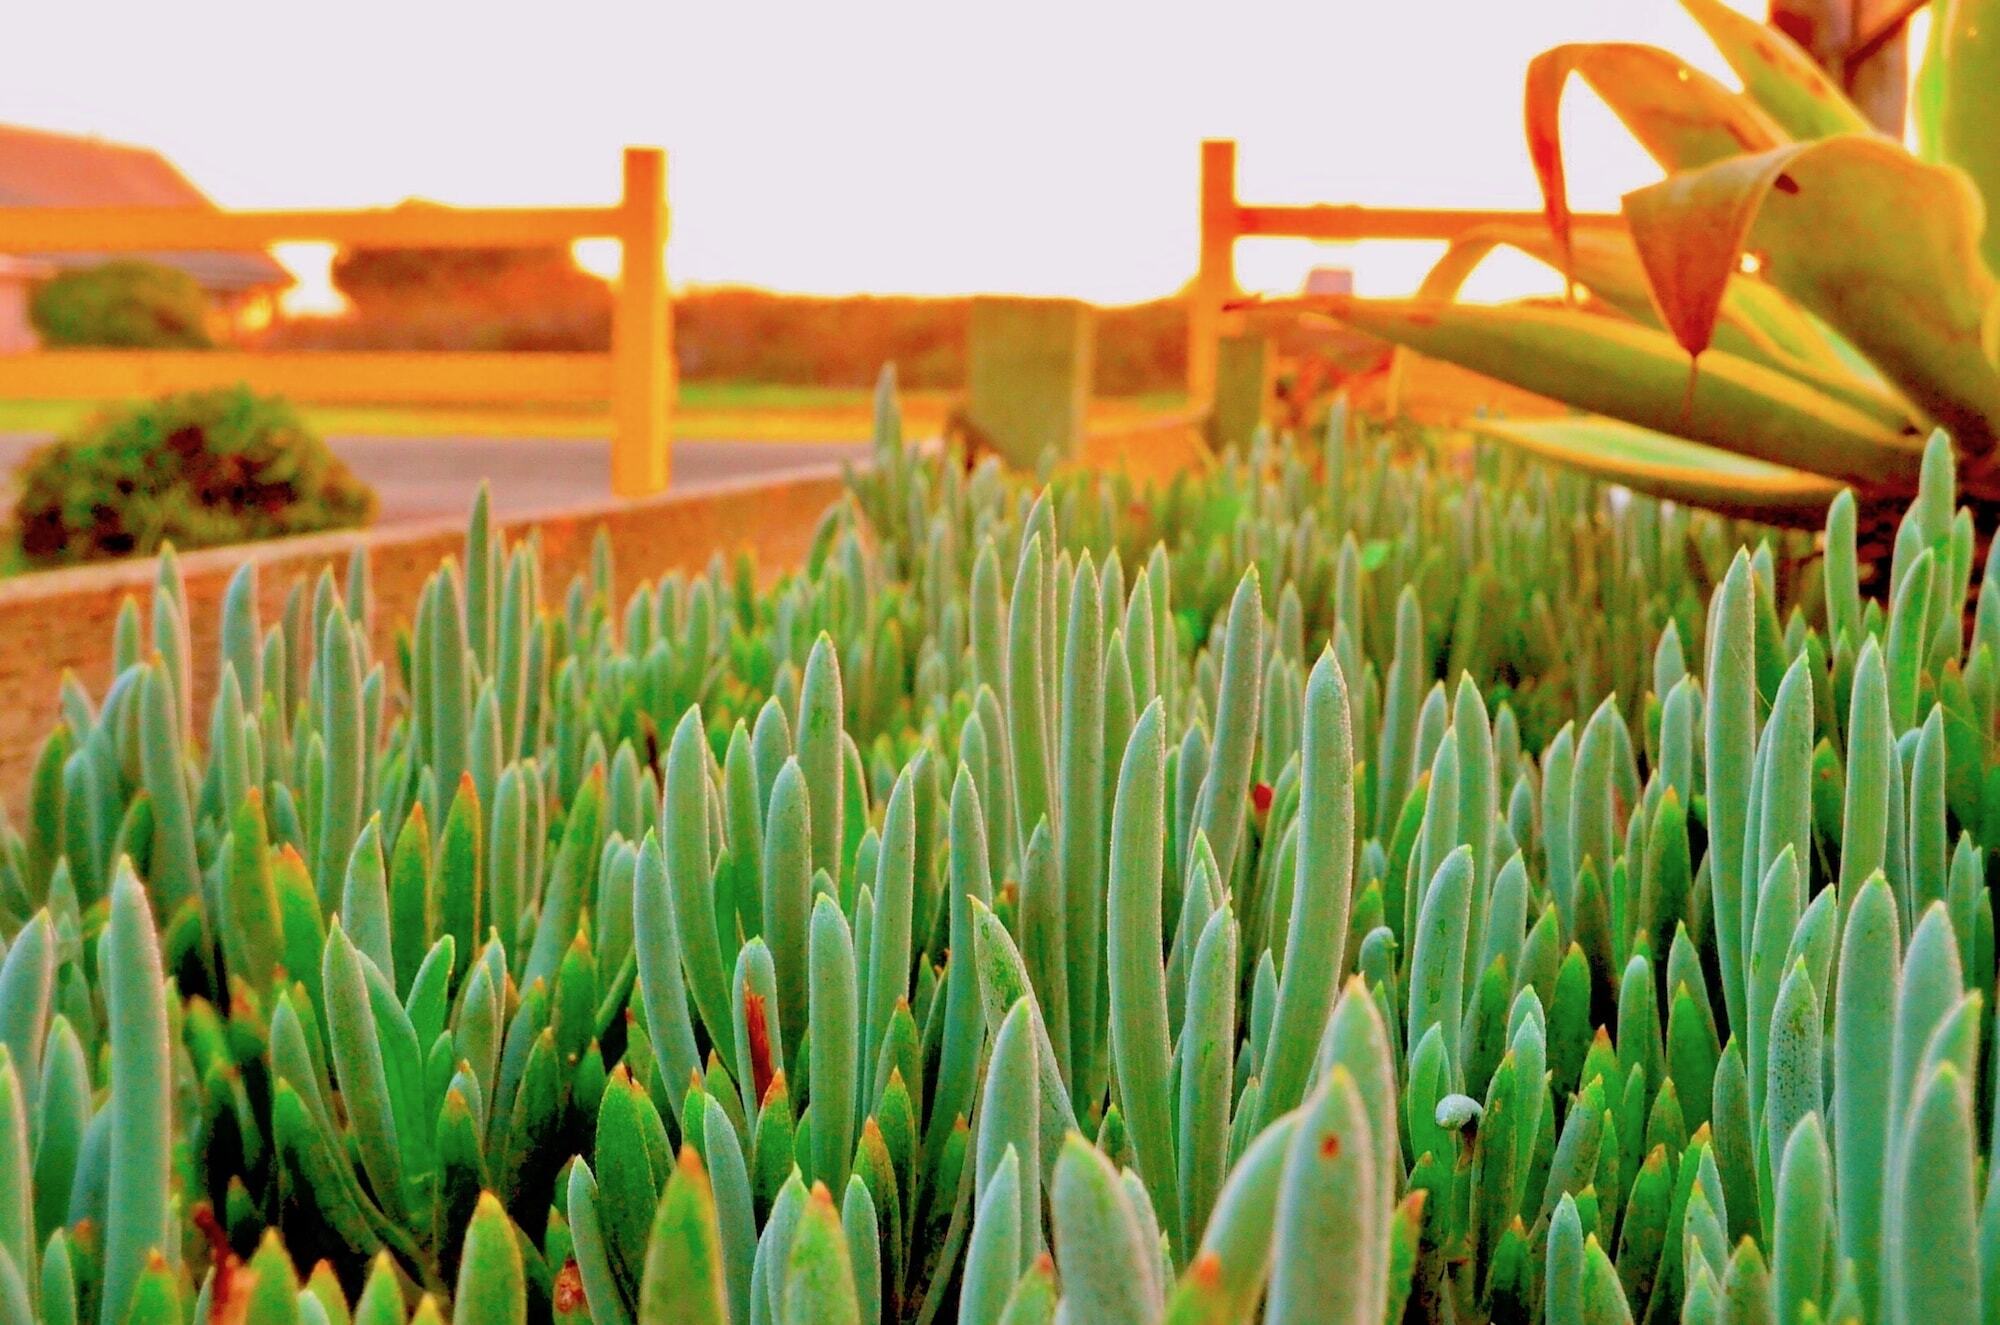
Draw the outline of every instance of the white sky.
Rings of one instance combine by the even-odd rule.
[[[1718,74],[1722,63],[1673,0],[1151,0],[821,0],[817,3],[389,0],[0,0],[8,57],[0,88],[0,119],[158,146],[225,206],[381,206],[415,195],[461,204],[592,203],[615,195],[621,145],[655,143],[669,149],[672,279],[821,292],[1037,292],[1123,302],[1170,294],[1193,270],[1198,139],[1238,137],[1241,194],[1249,201],[1532,207],[1538,202],[1521,135],[1521,74],[1533,53],[1564,40],[1635,39],[1665,44]],[[1355,266],[1363,293],[1407,293],[1435,250],[1402,244],[1344,248],[1257,240],[1239,246],[1239,272],[1249,288],[1292,288],[1315,263]],[[1605,208],[1653,172],[1606,110],[1579,84],[1565,121],[1574,201]],[[1510,295],[1541,280],[1526,264],[1487,270],[1469,295]],[[313,252],[285,254],[311,274]]]

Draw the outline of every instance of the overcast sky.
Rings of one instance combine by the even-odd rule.
[[[1192,273],[1197,143],[1204,135],[1239,138],[1241,190],[1253,202],[1351,201],[1397,205],[1534,206],[1537,197],[1520,135],[1522,68],[1536,51],[1565,40],[1636,39],[1670,46],[1717,73],[1721,62],[1673,0],[1239,0],[1199,5],[1119,0],[819,0],[815,3],[360,0],[174,0],[15,0],[3,23],[11,57],[0,85],[0,119],[159,146],[222,204],[242,207],[382,205],[415,195],[462,204],[598,203],[615,194],[621,145],[652,143],[669,149],[672,279],[828,292],[1040,291],[1118,302],[1167,295]],[[1247,287],[1291,288],[1315,262],[1355,266],[1363,292],[1406,293],[1430,256],[1421,245],[1335,249],[1261,240],[1238,249]],[[1650,177],[1649,164],[1587,90],[1576,89],[1567,121],[1573,198],[1600,207]],[[1519,268],[1491,271],[1474,293],[1508,293],[1533,278]]]

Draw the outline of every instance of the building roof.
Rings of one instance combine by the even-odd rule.
[[[0,124],[0,206],[189,206],[213,208],[214,203],[161,154],[150,149],[43,130]],[[224,293],[290,285],[293,278],[269,253],[260,250],[107,254],[77,253],[26,255],[57,269],[90,266],[121,257],[147,260],[184,270],[208,291]]]

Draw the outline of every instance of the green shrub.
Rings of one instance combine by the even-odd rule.
[[[24,558],[43,565],[153,553],[166,541],[185,549],[250,541],[363,524],[373,515],[374,494],[305,426],[287,402],[237,387],[182,393],[104,413],[27,457],[17,475],[16,522]]]
[[[36,286],[30,301],[30,321],[46,347],[100,347],[165,349],[204,349],[213,347],[207,326],[207,297],[192,277],[180,270],[138,260],[122,260],[60,274]]]

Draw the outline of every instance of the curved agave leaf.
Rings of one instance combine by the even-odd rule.
[[[1789,140],[1779,125],[1753,102],[1658,47],[1632,43],[1583,43],[1558,46],[1534,58],[1526,75],[1525,116],[1529,150],[1543,194],[1544,207],[1561,252],[1570,252],[1571,226],[1559,124],[1560,102],[1570,75],[1576,74],[1598,93],[1653,158],[1667,171],[1688,169],[1744,153],[1767,150]]]
[[[1556,420],[1481,420],[1471,425],[1474,430],[1541,457],[1653,496],[1699,506],[1727,515],[1802,528],[1816,527],[1842,486],[1831,480],[1600,417]]]
[[[1319,308],[1354,328],[1598,414],[1767,461],[1858,484],[1914,483],[1921,464],[1919,439],[1771,369],[1716,351],[1704,360],[1702,372],[1691,379],[1687,358],[1665,332],[1569,309],[1525,306],[1489,307],[1409,301],[1322,298],[1281,302],[1278,306]]]
[[[1744,84],[1745,94],[1795,139],[1810,140],[1845,133],[1873,133],[1870,121],[1807,52],[1779,30],[1717,0],[1682,0],[1684,9],[1697,21]]]
[[[1932,5],[1931,41],[1916,92],[1919,141],[1927,159],[1959,167],[1969,175],[1983,197],[1988,218],[1981,247],[1987,263],[2000,269],[2000,227],[1992,219],[2000,210],[2000,136],[1994,129],[2000,122],[2000,0],[1940,0]]]
[[[1945,41],[1950,24],[1938,20],[1949,6],[1950,0],[1945,0],[1932,15],[1926,46],[1919,65],[1910,81],[1909,94],[1909,118],[1914,131],[1918,153],[1928,160],[1939,160],[1942,108],[1949,71],[1944,58]]]
[[[1709,347],[1725,291],[1747,248],[1755,249],[1763,277],[1853,342],[1917,407],[1953,434],[1962,451],[1982,456],[2000,442],[2000,376],[1983,350],[1981,325],[1997,283],[1977,250],[1984,209],[1968,178],[1953,170],[1927,165],[1883,137],[1848,135],[1742,156],[1681,173],[1625,196],[1624,209],[1662,313],[1679,344],[1697,356]]]
[[[1864,359],[1771,286],[1741,277],[1727,284],[1714,336],[1717,347],[1784,372],[1891,422],[1907,412]],[[1644,268],[1628,232],[1593,227],[1573,233],[1569,275],[1625,317],[1664,330]],[[1498,222],[1474,229],[1452,242],[1419,288],[1416,298],[1452,300],[1470,273],[1494,248],[1505,244],[1560,270],[1563,256],[1546,226]]]

